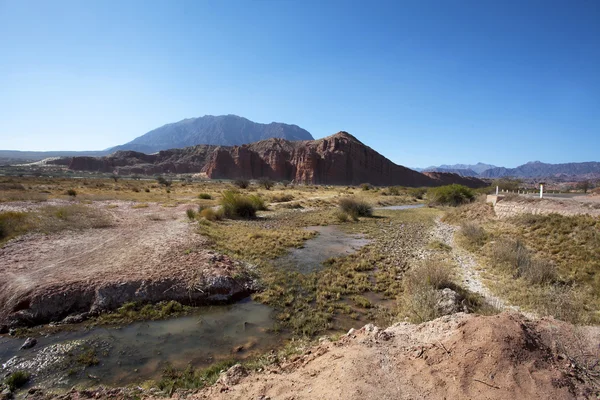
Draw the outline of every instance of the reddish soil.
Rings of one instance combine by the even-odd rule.
[[[504,314],[489,317],[457,314],[419,325],[397,324],[383,331],[369,325],[335,342],[326,341],[279,366],[271,367],[260,373],[245,374],[235,369],[222,376],[217,384],[192,396],[196,399],[269,399],[273,400],[326,399],[565,399],[595,398],[600,393],[597,379],[598,371],[593,372],[593,363],[598,361],[600,338],[600,328],[579,328],[554,320],[529,321],[520,314]]]
[[[224,301],[248,292],[248,282],[234,282],[230,276],[240,276],[241,265],[205,249],[205,239],[195,232],[195,225],[187,220],[185,211],[189,206],[165,207],[152,203],[145,208],[134,208],[134,202],[96,202],[93,206],[103,209],[112,215],[114,225],[107,228],[78,231],[65,231],[51,235],[33,234],[11,241],[0,249],[0,274],[3,278],[0,284],[0,323],[11,325],[30,325],[61,319],[70,314],[115,308],[127,301],[157,301],[173,299],[181,301]]]

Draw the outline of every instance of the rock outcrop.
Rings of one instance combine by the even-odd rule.
[[[433,177],[425,175],[394,163],[346,132],[341,132],[325,138],[311,141],[291,141],[275,138],[240,146],[219,146],[203,145],[162,151],[149,155],[133,151],[117,152],[107,157],[73,157],[69,164],[69,169],[124,174],[202,173],[213,179],[224,179],[268,177],[275,180],[288,180],[296,183],[354,185],[367,182],[376,185],[435,186],[450,183],[461,183],[474,187],[485,186],[484,182],[474,178],[466,178],[453,174],[435,173]]]

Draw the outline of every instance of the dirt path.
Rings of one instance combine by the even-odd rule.
[[[432,239],[437,240],[451,247],[451,259],[459,266],[461,277],[461,285],[467,289],[484,297],[487,303],[501,310],[521,311],[518,307],[507,304],[505,301],[494,295],[490,291],[483,282],[479,270],[476,259],[467,251],[459,247],[455,240],[455,234],[460,228],[443,222],[438,217],[435,221],[435,226],[431,232]]]
[[[149,204],[144,208],[129,202],[97,202],[91,205],[111,214],[115,226],[99,229],[88,229],[81,231],[66,231],[52,235],[32,234],[10,242],[0,249],[0,275],[4,278],[0,284],[0,322],[11,314],[26,322],[59,318],[73,312],[81,312],[90,307],[110,309],[134,298],[153,301],[170,297],[169,291],[179,292],[174,298],[183,296],[182,291],[197,283],[201,286],[207,278],[230,275],[237,268],[231,261],[206,249],[205,239],[196,233],[195,225],[186,220],[185,211],[189,206],[165,207],[158,204]]]

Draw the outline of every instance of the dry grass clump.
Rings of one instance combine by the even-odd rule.
[[[482,247],[485,243],[487,238],[487,233],[483,227],[475,223],[469,222],[464,222],[461,226],[460,233],[468,247],[473,248],[478,248]]]
[[[270,197],[270,201],[275,203],[288,202],[294,200],[294,196],[292,194],[286,193],[283,193],[279,194],[275,194]]]
[[[556,266],[550,261],[535,258],[521,240],[501,239],[492,244],[491,251],[491,256],[492,260],[502,267],[506,269],[516,277],[522,277],[532,284],[542,284],[555,282],[558,279]]]
[[[208,193],[200,193],[198,196],[199,199],[203,199],[208,200],[212,199],[212,195]]]
[[[30,232],[52,233],[64,230],[76,230],[94,228],[102,228],[111,226],[113,223],[110,215],[100,210],[77,204],[66,206],[50,206],[39,209],[35,211],[25,212],[6,212],[0,213],[0,242]]]
[[[228,218],[256,218],[256,212],[261,205],[262,198],[261,200],[259,196],[244,196],[237,192],[230,190],[223,192],[222,198],[220,202],[223,211],[223,215]],[[264,202],[262,202],[262,206],[264,207]]]
[[[199,212],[199,216],[204,219],[208,221],[218,221],[222,219],[223,219],[223,214],[221,209],[217,210],[216,210],[212,208],[204,208]]]
[[[339,207],[340,211],[346,214],[356,221],[360,217],[372,217],[373,209],[371,205],[363,201],[358,200],[354,198],[347,197],[340,200],[339,203]]]
[[[409,318],[413,323],[419,323],[431,320],[443,316],[438,306],[440,299],[440,290],[445,288],[454,287],[452,280],[453,273],[450,267],[445,263],[439,260],[429,259],[414,267],[405,274],[403,278],[403,293],[399,301],[402,316]]]
[[[443,217],[443,221],[452,224],[459,224],[468,221],[476,221],[479,223],[483,223],[495,218],[495,214],[492,205],[477,201],[472,203],[463,205],[455,208],[449,209]]]

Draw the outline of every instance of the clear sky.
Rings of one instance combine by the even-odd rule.
[[[186,118],[205,115],[236,114],[261,123],[274,121],[298,124],[318,138],[345,130],[398,164],[416,167],[441,164],[485,162],[512,167],[534,159],[549,162],[600,161],[600,1],[447,0],[403,2],[310,0],[230,1],[87,0],[65,1],[0,0],[0,149],[35,150],[97,150],[124,143],[156,127]]]

